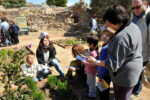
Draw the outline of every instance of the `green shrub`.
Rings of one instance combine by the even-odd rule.
[[[51,89],[54,89],[55,88],[57,83],[57,79],[56,76],[48,76],[48,83]]]
[[[2,100],[25,100],[24,92],[25,94],[26,90],[21,90],[21,88],[20,88],[22,84],[23,83],[19,83],[17,84],[18,88],[17,90],[12,90],[12,84],[13,86],[16,82],[17,81],[21,79],[22,77],[22,70],[21,66],[25,61],[24,56],[25,58],[25,55],[29,52],[25,49],[21,49],[7,50],[2,49],[1,51],[0,49],[0,69],[3,76],[6,76],[2,78],[1,83],[4,84],[4,89],[3,94],[0,98]]]
[[[28,76],[25,80],[25,82],[27,85],[29,89],[31,89],[32,92],[36,92],[37,88],[37,86],[35,82],[34,83],[33,78],[29,77]]]
[[[43,93],[39,91],[40,92],[34,92],[32,95],[32,100],[45,100],[45,97]]]
[[[63,82],[59,79],[57,82],[57,86],[58,86],[57,90],[59,95],[63,96],[67,96],[68,94],[67,81]]]
[[[80,42],[75,39],[71,39],[73,40],[66,40],[65,42],[65,46],[74,45],[80,44],[78,43]]]

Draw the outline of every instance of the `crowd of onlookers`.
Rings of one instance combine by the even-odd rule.
[[[1,18],[0,29],[0,46],[10,46],[14,44],[14,45],[19,43],[18,35],[19,29],[19,28],[12,19],[11,21],[10,19],[10,21],[6,18],[8,17],[3,17]]]

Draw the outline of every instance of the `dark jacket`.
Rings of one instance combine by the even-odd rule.
[[[40,50],[38,47],[36,51],[36,56],[39,64],[41,64],[45,65],[46,62],[49,66],[51,66],[51,62],[53,58],[54,59],[56,54],[56,50],[55,47],[51,47],[49,50],[49,58],[47,62],[44,61],[44,53],[41,51]]]
[[[13,24],[10,26],[13,34],[18,34],[19,28],[16,24]]]

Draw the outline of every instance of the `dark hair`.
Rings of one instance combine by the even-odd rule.
[[[98,44],[98,38],[91,36],[87,38],[87,42],[91,45],[92,43],[95,48]]]
[[[103,17],[103,20],[106,21],[107,20],[111,23],[116,25],[117,24],[125,25],[130,19],[130,17],[126,10],[123,6],[119,5],[114,5],[110,7],[105,13]]]
[[[2,17],[1,20],[1,22],[7,21],[7,17]]]
[[[10,20],[9,23],[12,24],[17,24],[12,20]]]
[[[49,43],[48,49],[54,48],[53,47],[52,41],[51,43],[48,37],[43,37],[40,41],[39,46],[38,47],[40,51],[45,52],[44,46],[43,42],[44,38],[48,39]]]

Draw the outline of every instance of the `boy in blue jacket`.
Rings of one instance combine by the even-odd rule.
[[[108,44],[111,39],[111,37],[112,39],[115,32],[114,30],[109,27],[105,29],[102,34],[102,39],[103,43],[102,48],[100,54],[98,58],[98,60],[103,60],[107,59],[108,53],[107,52]],[[103,79],[110,85],[111,80],[109,74],[108,70],[104,67],[99,66],[97,67],[98,69],[98,74],[99,82],[102,82],[102,78]],[[99,91],[100,99],[101,100],[109,100],[109,89],[111,88],[109,88],[103,91]]]

